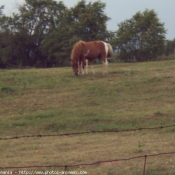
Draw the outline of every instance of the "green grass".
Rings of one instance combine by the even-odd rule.
[[[56,134],[87,131],[94,130],[125,129],[145,127],[153,127],[170,125],[175,124],[175,61],[162,61],[158,62],[134,63],[123,63],[109,64],[109,75],[102,75],[102,65],[95,65],[96,74],[94,75],[89,71],[88,75],[75,77],[71,68],[34,69],[12,70],[0,70],[0,137],[4,137],[20,135],[41,134]],[[126,157],[130,157],[142,154],[146,154],[158,152],[167,152],[174,148],[173,136],[174,132],[174,128],[170,128],[162,131],[149,131],[125,133],[114,135],[85,135],[78,137],[63,138],[62,142],[58,139],[46,138],[50,141],[34,140],[14,141],[7,144],[4,142],[0,142],[0,148],[2,152],[7,149],[8,153],[4,152],[2,156],[4,161],[2,166],[27,164],[32,165],[33,160],[31,155],[29,162],[22,155],[26,153],[21,151],[21,157],[18,150],[25,150],[42,164],[75,164],[83,162],[88,163],[101,160],[107,160]],[[88,171],[96,172],[96,174],[115,174],[117,167],[125,174],[137,172],[137,168],[131,171],[132,163],[126,166],[126,162],[115,168],[108,166],[94,167],[90,167]],[[161,175],[170,172],[166,170],[168,163],[163,171],[158,167],[164,163],[161,157],[159,162],[155,161],[147,165],[147,175]],[[13,150],[16,159],[9,159],[6,155]],[[140,163],[138,173],[142,172],[143,162]],[[66,149],[69,156],[62,155]],[[33,150],[38,150],[37,158]],[[161,139],[158,143],[153,141]],[[84,156],[87,151],[88,157]],[[53,156],[50,157],[51,150]],[[32,142],[31,146],[28,142]],[[57,151],[60,153],[55,155]],[[151,165],[154,165],[151,170]],[[63,150],[59,152],[62,147]],[[50,152],[47,153],[48,148]]]
[[[175,88],[174,69],[175,65],[175,61],[165,61],[161,62],[136,63],[128,64],[113,64],[109,65],[109,74],[104,76],[101,72],[101,65],[96,66],[96,75],[91,74],[75,77],[72,72],[71,68],[38,69],[18,70],[4,70],[0,71],[0,80],[1,84],[0,89],[1,105],[3,106],[0,111],[0,133],[3,135],[12,135],[16,130],[22,131],[27,135],[28,128],[33,133],[58,133],[93,130],[103,130],[116,128],[121,129],[129,129],[127,128],[167,125],[175,123],[175,106],[174,102]]]

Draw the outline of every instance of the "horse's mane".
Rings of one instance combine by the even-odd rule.
[[[81,54],[82,49],[83,45],[85,42],[81,40],[77,42],[76,42],[74,46],[73,47],[71,54],[71,60],[74,60],[76,56],[77,59]]]

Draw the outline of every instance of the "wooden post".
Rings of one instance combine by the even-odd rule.
[[[145,155],[144,164],[144,166],[143,175],[147,174],[146,173],[146,167],[147,155]]]

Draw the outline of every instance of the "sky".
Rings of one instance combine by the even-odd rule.
[[[164,23],[165,28],[167,32],[165,37],[169,40],[173,40],[175,37],[175,19],[174,21],[175,13],[175,0],[99,0],[102,2],[106,3],[105,13],[110,19],[107,24],[107,29],[111,31],[116,31],[118,28],[118,24],[127,19],[129,19],[138,12],[142,12],[147,9],[150,10],[154,9],[155,13],[156,12],[161,23]],[[16,13],[19,6],[20,5],[21,5],[26,1],[24,0],[0,0],[0,6],[5,4],[4,14],[6,15],[10,15],[14,12]],[[65,5],[69,8],[75,6],[78,2],[80,0],[62,0]],[[94,2],[98,0],[96,0],[86,0],[86,2]],[[55,0],[58,1],[60,0]]]

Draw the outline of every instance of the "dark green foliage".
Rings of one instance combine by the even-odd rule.
[[[13,88],[9,87],[5,86],[7,87],[1,87],[1,92],[3,93],[7,93],[5,94],[11,93],[15,91]]]
[[[123,22],[119,24],[119,30],[116,32],[117,36],[114,40],[113,38],[113,43],[116,47],[116,48],[119,53],[118,57],[122,60],[127,61],[144,61],[151,60],[161,54],[164,48],[165,40],[165,33],[164,24],[160,22],[154,10],[145,10],[143,13],[139,12],[135,14],[132,18]]]
[[[19,7],[19,13],[15,14],[11,17],[2,16],[3,5],[0,9],[0,68],[17,67],[42,67],[65,66],[70,65],[70,56],[71,50],[75,42],[81,39],[87,41],[100,39],[104,40],[108,37],[109,33],[106,29],[106,23],[109,19],[104,13],[105,4],[99,1],[92,3],[91,2],[87,4],[85,0],[79,1],[75,7],[69,9],[64,5],[62,1],[58,2],[54,0],[25,0],[25,4]]]
[[[159,20],[154,10],[146,10],[142,13],[138,12],[130,19],[120,23],[119,28],[116,32],[108,31],[106,27],[108,19],[110,19],[104,12],[106,4],[100,1],[90,2],[83,0],[79,1],[74,7],[68,8],[64,5],[64,1],[46,0],[25,0],[24,5],[20,6],[18,13],[14,14],[10,17],[3,15],[4,6],[0,6],[0,68],[11,68],[34,67],[55,67],[70,66],[70,56],[73,45],[80,40],[88,41],[101,40],[109,42],[112,44],[117,53],[118,59],[126,61],[144,61],[151,60],[162,54],[170,55],[174,53],[174,41],[169,41],[165,42],[165,32],[164,25]]]
[[[67,8],[64,12],[64,17],[61,18],[61,22],[57,29],[48,36],[46,37],[42,47],[45,56],[46,54],[47,56],[47,65],[52,66],[51,64],[55,65],[56,66],[65,66],[70,64],[70,55],[73,44],[79,40],[91,41],[92,40],[105,40],[108,35],[109,35],[106,28],[106,23],[109,19],[104,13],[105,4],[100,2],[88,3],[87,5],[85,0],[81,0],[75,7],[68,9]]]
[[[172,40],[168,40],[165,48],[165,53],[167,56],[173,54],[175,54],[175,38],[174,40],[170,41]]]
[[[106,28],[106,23],[109,19],[104,13],[104,9],[106,5],[103,3],[98,1],[93,3],[89,2],[87,5],[85,0],[82,0],[73,8],[70,9],[70,17],[68,17],[72,20],[70,21],[73,29],[74,30],[73,33],[76,38],[82,39],[86,41],[99,40],[105,40],[107,31]]]

